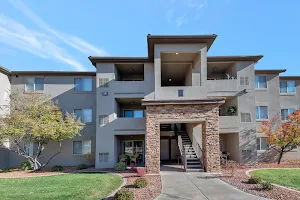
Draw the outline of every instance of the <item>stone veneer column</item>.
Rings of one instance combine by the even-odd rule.
[[[160,125],[157,121],[156,116],[156,112],[152,112],[155,111],[155,107],[151,106],[147,106],[146,111],[146,134],[145,138],[146,144],[146,167],[147,173],[159,173],[160,171]]]
[[[219,104],[202,104],[200,105],[158,105],[154,106],[152,105],[146,107],[146,137],[145,135],[146,143],[146,163],[147,173],[159,173],[160,169],[160,128],[159,119],[195,119],[199,118],[199,124],[201,119],[205,118],[207,122],[203,123],[202,138],[203,157],[205,170],[208,172],[220,172],[219,137],[219,109],[218,111]]]

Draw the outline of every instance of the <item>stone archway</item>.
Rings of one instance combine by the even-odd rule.
[[[160,103],[145,103],[145,100],[143,103],[146,107],[146,163],[147,173],[160,173],[160,122],[164,120],[174,121],[175,122],[179,120],[192,120],[196,121],[199,120],[203,124],[202,133],[203,162],[206,172],[220,172],[219,139],[219,105],[224,103],[224,99],[218,99],[213,101],[210,100],[205,102],[202,101],[198,103],[190,104],[186,102],[184,104],[176,103],[178,104],[173,103],[172,105],[168,104],[168,105]]]

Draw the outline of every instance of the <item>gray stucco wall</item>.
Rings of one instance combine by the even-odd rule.
[[[58,154],[49,164],[49,166],[57,164],[65,166],[72,166],[84,163],[92,165],[95,161],[88,161],[86,155],[73,155],[73,141],[84,140],[91,140],[92,144],[92,152],[94,156],[95,143],[96,127],[96,102],[95,77],[89,76],[33,76],[20,75],[18,76],[12,76],[11,80],[12,86],[11,88],[13,93],[18,92],[24,93],[25,83],[25,77],[44,77],[44,94],[50,94],[53,100],[58,100],[60,108],[65,112],[72,113],[76,109],[92,109],[92,123],[86,124],[85,128],[81,132],[81,136],[77,136],[73,139],[64,140],[61,147],[62,153]],[[74,78],[82,78],[85,77],[91,77],[93,82],[93,88],[92,92],[80,92],[74,91]],[[54,142],[50,142],[45,148],[43,155],[41,157],[41,161],[44,162],[48,160],[53,154],[59,151],[60,146]],[[10,166],[18,166],[24,159],[16,154],[12,152],[10,152],[9,162]]]
[[[267,84],[267,88],[263,89],[256,89],[255,92],[256,106],[268,106],[268,118],[270,119],[278,114],[280,117],[281,109],[293,108],[297,110],[300,106],[300,80],[295,80],[296,94],[280,94],[280,80],[292,80],[290,79],[286,79],[283,77],[281,78],[278,73],[276,74],[262,74],[255,74],[261,76],[266,76]],[[271,150],[258,150],[258,161],[276,161],[278,157],[277,151]],[[291,160],[300,158],[300,147],[292,151],[287,153],[283,155],[283,160]],[[260,130],[261,120],[256,120],[256,126],[257,132]],[[257,137],[261,137],[265,136],[265,134],[257,133]]]
[[[0,72],[0,106],[3,105],[7,105],[9,102],[9,97],[11,89],[10,76]]]
[[[117,74],[118,72],[114,64],[108,63],[103,63],[101,64],[97,64],[96,86],[97,118],[100,115],[109,116],[109,120],[108,123],[101,127],[98,121],[96,127],[96,153],[95,164],[96,168],[104,168],[113,167],[117,161],[119,151],[120,147],[118,147],[119,142],[116,136],[123,135],[129,135],[133,136],[140,135],[145,135],[145,127],[146,125],[145,118],[126,118],[118,117],[118,113],[121,109],[119,105],[116,101],[116,98],[128,99],[129,98],[136,98],[140,99],[147,98],[154,98],[154,67],[153,63],[144,63],[144,81],[116,81]],[[108,87],[99,87],[99,78],[108,78],[109,80]],[[99,153],[109,153],[108,162],[99,162]],[[108,92],[108,96],[103,96],[103,92]]]

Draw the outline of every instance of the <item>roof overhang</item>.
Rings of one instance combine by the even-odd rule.
[[[300,78],[300,76],[279,76],[280,79],[287,80],[299,80]]]
[[[147,38],[148,48],[148,56],[150,60],[153,60],[154,58],[154,45],[157,44],[185,44],[200,43],[204,43],[207,45],[207,49],[208,51],[215,39],[216,39],[217,35],[214,34],[210,35],[152,35],[148,34]]]
[[[13,71],[12,70],[11,75],[38,75],[45,76],[45,75],[49,76],[53,75],[54,76],[96,76],[96,72],[87,72],[71,71],[67,72],[69,71]]]
[[[208,56],[207,58],[207,62],[230,62],[243,61],[247,61],[258,62],[262,57],[263,59],[263,55],[255,55],[253,56]]]
[[[255,70],[255,74],[277,74],[281,73],[286,72],[286,69],[276,69],[272,70],[274,69],[270,70],[266,69],[265,70],[263,69],[261,70]]]
[[[87,57],[96,68],[96,63],[141,63],[150,62],[149,58],[147,57],[106,57],[92,56]]]
[[[0,66],[0,72],[4,74],[9,75],[11,74],[11,71],[7,69],[2,66]]]

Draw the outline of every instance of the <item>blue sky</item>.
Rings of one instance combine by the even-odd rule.
[[[256,69],[280,69],[285,67],[288,71],[283,75],[300,75],[299,59],[300,55],[300,28],[299,24],[300,16],[300,1],[296,0],[283,1],[271,0],[150,0],[111,0],[107,1],[93,0],[25,0],[21,1],[15,0],[1,0],[0,5],[0,65],[13,70],[52,70],[91,71],[95,70],[87,58],[89,55],[100,56],[147,56],[146,34],[217,34],[218,36],[207,55],[252,55],[263,54],[264,58],[256,65]]]

